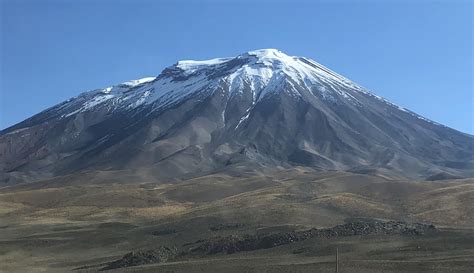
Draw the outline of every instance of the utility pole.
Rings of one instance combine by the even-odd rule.
[[[338,259],[339,261],[338,254],[338,249],[336,246],[336,273],[339,273],[338,268]]]

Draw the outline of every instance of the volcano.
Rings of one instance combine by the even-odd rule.
[[[164,70],[157,76],[127,82],[110,87],[86,92],[48,109],[0,132],[0,181],[7,184],[18,183],[78,173],[126,171],[149,180],[178,180],[183,177],[192,177],[215,172],[231,172],[236,173],[303,166],[318,170],[339,170],[397,177],[429,179],[435,177],[474,177],[474,136],[444,126],[388,101],[309,58],[290,56],[276,49],[263,49],[244,53],[235,57],[198,61],[180,61]]]

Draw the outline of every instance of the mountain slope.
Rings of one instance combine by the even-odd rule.
[[[307,58],[289,56],[275,49],[250,51],[233,58],[223,58],[204,61],[182,61],[164,70],[157,78],[147,78],[87,92],[44,111],[20,123],[0,132],[0,171],[4,182],[12,183],[33,180],[80,171],[128,169],[146,177],[165,179],[197,175],[218,170],[258,169],[302,165],[322,169],[332,169],[410,177],[426,177],[442,173],[464,177],[474,175],[474,137],[440,125],[376,96],[360,86]]]

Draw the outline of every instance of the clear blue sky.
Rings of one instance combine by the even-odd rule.
[[[141,77],[158,75],[162,69],[181,59],[203,59],[236,55],[249,50],[263,48],[277,48],[289,54],[309,57],[397,104],[450,127],[473,134],[473,4],[469,1],[410,1],[406,0],[392,1],[221,1],[115,1],[107,0],[85,1],[1,0],[1,15],[0,128],[5,128],[55,104],[86,91]]]

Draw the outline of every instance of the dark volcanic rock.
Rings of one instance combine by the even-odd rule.
[[[107,270],[126,267],[142,265],[144,264],[157,263],[165,262],[177,256],[178,252],[176,248],[160,247],[158,249],[152,250],[140,251],[130,252],[125,255],[120,259],[111,262],[105,267],[101,270]]]
[[[366,222],[352,222],[326,229],[313,229],[302,231],[298,231],[268,234],[246,235],[233,235],[225,237],[219,237],[204,241],[202,244],[189,250],[190,253],[199,254],[216,254],[220,253],[231,254],[237,252],[271,248],[316,237],[325,238],[331,238],[343,236],[359,236],[380,234],[385,235],[423,235],[435,232],[438,230],[432,225],[416,223],[409,223],[393,221],[385,222],[374,221]]]
[[[325,237],[350,236],[360,235],[381,234],[392,235],[396,234],[405,235],[423,235],[427,233],[433,232],[437,230],[434,225],[430,225],[418,223],[410,223],[395,221],[383,222],[374,221],[370,222],[353,222],[340,225],[334,227],[329,229],[316,230],[316,236]]]

